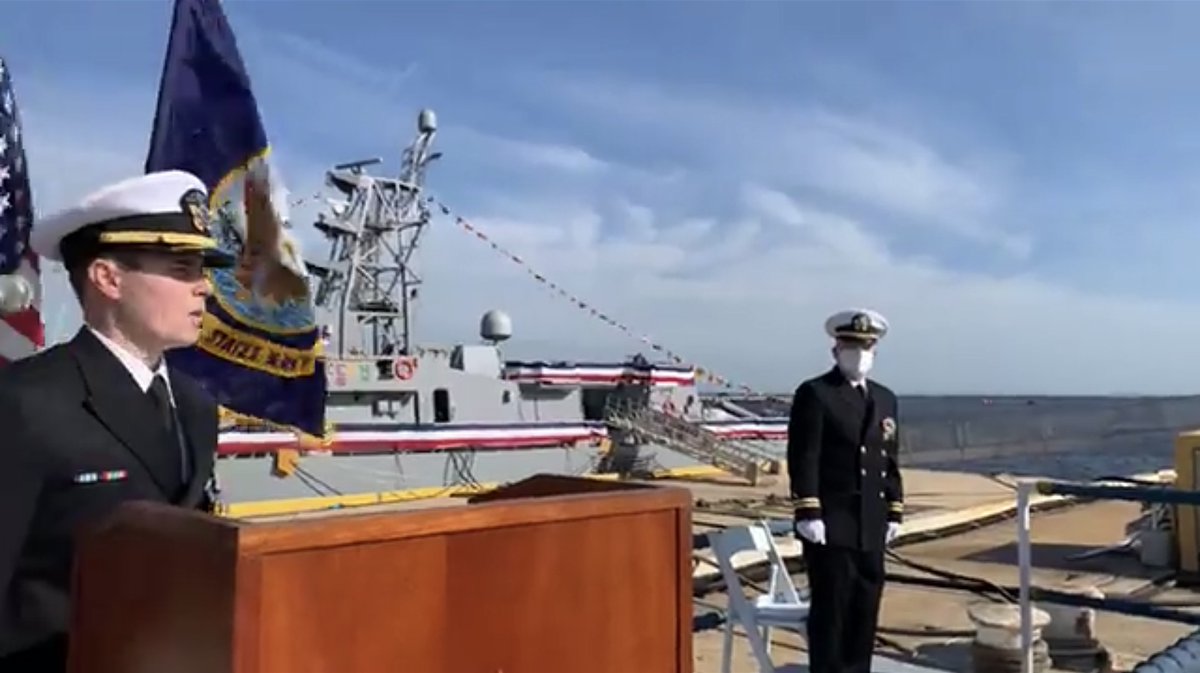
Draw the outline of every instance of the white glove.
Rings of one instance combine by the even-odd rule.
[[[885,544],[889,545],[897,538],[901,531],[901,524],[894,522],[888,522],[886,531]]]
[[[815,544],[826,544],[825,526],[821,519],[799,520],[794,523],[794,530],[797,535]]]

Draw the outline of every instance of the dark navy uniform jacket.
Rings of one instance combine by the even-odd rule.
[[[789,420],[787,454],[791,494],[797,520],[821,518],[825,525],[827,544],[863,550],[883,549],[887,522],[898,522],[902,519],[903,501],[902,481],[897,459],[898,446],[897,397],[889,388],[868,379],[866,397],[835,367],[831,371],[802,383],[795,392]]]
[[[213,472],[218,430],[218,411],[215,401],[198,383],[173,370],[169,377],[177,415],[193,463],[187,483],[179,464],[179,443],[160,421],[151,401],[117,357],[85,327],[70,341],[0,368],[0,539],[0,657],[64,636],[68,630],[70,587],[75,535],[82,527],[99,522],[121,502],[147,500],[200,509],[208,507],[206,487]],[[120,606],[113,606],[113,617],[120,619]]]

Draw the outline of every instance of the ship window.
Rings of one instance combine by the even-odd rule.
[[[451,412],[449,392],[443,388],[433,390],[434,420],[435,423],[442,423],[451,421]]]

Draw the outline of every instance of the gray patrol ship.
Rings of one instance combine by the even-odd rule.
[[[322,451],[293,452],[297,442],[291,434],[230,427],[222,431],[217,472],[223,504],[305,499],[300,509],[346,504],[353,497],[417,489],[434,490],[510,481],[539,472],[643,476],[656,470],[709,466],[754,483],[779,472],[786,444],[787,396],[752,396],[704,392],[693,368],[652,362],[640,356],[613,362],[505,361],[502,346],[514,336],[511,318],[497,309],[482,315],[478,342],[445,345],[418,343],[413,328],[421,281],[414,264],[427,226],[442,209],[425,191],[426,168],[441,155],[433,149],[437,128],[435,113],[426,110],[419,113],[415,140],[403,152],[399,176],[373,176],[368,170],[379,158],[333,166],[324,180],[332,192],[315,224],[329,244],[328,260],[308,262],[318,314],[327,334],[328,417],[336,429],[331,443]],[[1098,456],[1106,456],[1105,473],[1132,474],[1168,464],[1173,433],[1200,424],[1200,398],[1048,398],[908,397],[902,399],[902,445],[907,465],[1016,472],[1073,478],[1094,477]],[[1028,458],[1054,456],[1053,465]]]

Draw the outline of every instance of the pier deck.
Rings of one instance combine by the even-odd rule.
[[[1011,477],[905,468],[905,521],[902,527],[901,540],[921,539],[971,528],[1015,512],[1014,481]],[[728,525],[744,524],[748,519],[764,518],[790,519],[792,514],[786,495],[786,480],[757,487],[742,485],[731,479],[714,479],[703,481],[693,480],[685,482],[664,479],[658,483],[682,483],[695,494],[694,527],[698,533]],[[703,560],[695,570],[696,578],[715,575],[717,571],[710,552],[705,550],[698,553]],[[791,538],[778,540],[779,552],[786,558],[800,556],[800,543]],[[761,554],[747,553],[734,558],[736,567],[763,561]],[[1036,496],[1033,500],[1034,505],[1042,506],[1064,500],[1057,497]],[[1174,473],[1164,472],[1137,476],[1144,479],[1171,480]]]
[[[912,533],[982,518],[1011,508],[1015,502],[1011,479],[959,472],[911,468],[902,470],[905,487],[906,529]],[[698,532],[718,525],[723,516],[749,508],[771,517],[790,517],[786,476],[774,476],[755,487],[715,470],[702,468],[682,471],[683,476],[654,479],[653,484],[685,487],[694,493]],[[365,504],[354,507],[355,511],[369,512],[464,505],[466,496],[480,490],[447,487],[443,489],[417,489],[434,493],[433,497],[394,498],[377,504]],[[320,515],[321,510],[236,516],[248,520],[277,520]],[[731,521],[744,521],[746,517],[734,515]]]
[[[1034,583],[1042,588],[1093,585],[1110,598],[1129,597],[1165,572],[1143,567],[1134,555],[1109,553],[1078,561],[1070,558],[1080,552],[1117,544],[1125,537],[1125,525],[1140,514],[1136,503],[1101,502],[1078,505],[1034,516],[1032,531],[1034,546]],[[897,645],[896,649],[881,647],[877,654],[946,671],[971,671],[969,642],[974,633],[966,612],[969,605],[985,599],[968,592],[933,589],[890,582],[885,588],[879,634]],[[943,570],[1012,587],[1017,581],[1014,523],[1009,520],[950,536],[896,547],[903,558]],[[1191,626],[1106,612],[1096,613],[1096,638],[1112,654],[1114,671],[1124,671],[1194,630]],[[720,669],[721,631],[717,629],[695,634],[696,673],[714,673]],[[772,633],[774,659],[779,664],[804,662],[805,640],[794,633],[778,631]],[[734,673],[747,673],[756,670],[744,638],[735,630]],[[1171,603],[1193,601],[1200,607],[1200,597],[1188,590],[1172,589],[1155,595],[1151,602]],[[698,600],[710,608],[725,609],[724,593],[712,593]],[[917,576],[928,576],[891,561],[887,572]],[[798,587],[806,584],[802,573],[795,576]]]
[[[905,469],[906,515],[902,539],[895,550],[905,558],[944,570],[1011,586],[1017,583],[1015,528],[1008,516],[1015,508],[1013,478],[921,469]],[[1136,503],[1102,502],[1046,511],[1035,516],[1033,525],[1035,584],[1056,589],[1066,584],[1092,584],[1109,596],[1119,597],[1143,588],[1163,571],[1143,568],[1136,558],[1109,552],[1083,561],[1068,558],[1084,550],[1118,544],[1125,536],[1125,525],[1140,514]],[[881,616],[881,633],[894,647],[880,649],[874,669],[879,673],[920,673],[970,670],[968,604],[984,599],[969,593],[891,583],[886,587]],[[764,518],[790,518],[785,476],[753,488],[732,478],[715,475],[655,480],[656,484],[682,486],[695,494],[694,529],[696,533]],[[1194,629],[1187,626],[1102,612],[1097,616],[1097,636],[1114,655],[1114,670],[1124,670]],[[722,630],[714,629],[695,634],[696,673],[716,673],[720,668]],[[798,634],[773,631],[773,653],[778,664],[796,664],[795,670],[804,670],[805,643]],[[448,496],[357,507],[355,511],[380,511],[464,505],[464,496]],[[735,637],[734,672],[754,671],[753,661],[740,634]],[[724,593],[715,592],[698,599],[697,613],[725,609]],[[800,546],[793,540],[781,537],[777,542],[784,557],[799,557]],[[1197,600],[1196,595],[1183,589],[1159,593],[1157,600]],[[699,582],[712,579],[717,570],[702,559],[694,572]],[[318,516],[316,511],[251,518],[255,520]],[[743,554],[734,561],[742,568],[760,563],[762,558]],[[923,574],[889,561],[888,573]],[[1172,479],[1170,470],[1139,478]],[[698,558],[712,560],[708,550],[697,550]],[[1058,498],[1040,497],[1034,501],[1044,505]],[[803,573],[796,574],[797,585],[804,585]]]

